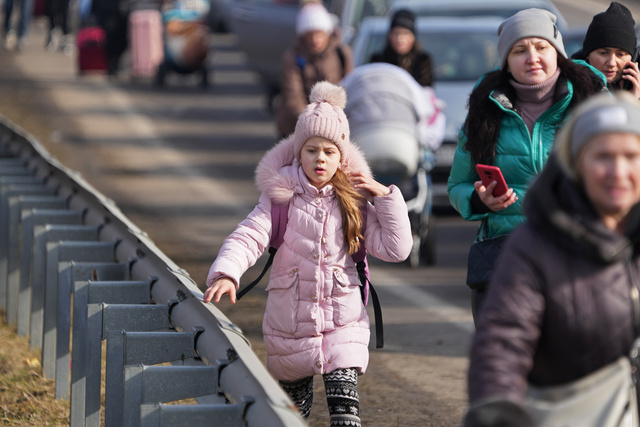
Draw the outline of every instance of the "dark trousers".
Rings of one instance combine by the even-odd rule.
[[[486,288],[482,289],[473,289],[472,292],[471,303],[472,313],[475,326],[477,323],[482,305],[486,296],[487,290]]]
[[[20,6],[20,20],[17,35],[19,39],[23,39],[27,32],[32,16],[34,4],[34,0],[19,0],[18,2]],[[11,28],[11,21],[15,0],[4,0],[4,34],[6,35]]]
[[[66,35],[69,33],[68,23],[69,5],[69,0],[47,0],[46,7],[46,13],[49,25],[49,31],[52,31],[56,27],[60,28],[63,34]]]
[[[108,62],[108,71],[109,75],[114,75],[118,73],[120,59],[122,55],[128,47],[128,14],[120,13],[107,13],[96,16],[99,25],[105,30],[106,38],[106,51]]]

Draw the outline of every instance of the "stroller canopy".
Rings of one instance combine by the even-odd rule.
[[[417,83],[411,75],[400,67],[384,63],[373,63],[358,67],[344,78],[341,84],[346,89],[348,101],[345,112],[349,120],[352,134],[356,135],[365,131],[369,132],[375,129],[393,129],[410,134],[423,145],[426,145],[420,128],[427,124],[434,115],[438,113],[435,103],[436,99],[432,89],[423,87]]]

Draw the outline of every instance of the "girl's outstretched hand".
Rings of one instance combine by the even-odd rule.
[[[225,277],[221,277],[205,290],[203,301],[206,303],[210,302],[213,299],[215,303],[219,302],[222,296],[228,293],[229,294],[231,303],[236,304],[236,287],[234,282],[230,279]]]
[[[373,179],[372,177],[364,175],[361,173],[352,172],[354,173],[349,173],[349,179],[352,184],[368,201],[372,201],[373,197],[384,196],[390,194],[391,190],[387,187]]]
[[[493,191],[497,184],[494,180],[489,186],[485,187],[482,183],[482,181],[475,181],[474,187],[483,203],[490,209],[495,212],[502,210],[515,203],[518,199],[518,197],[512,188],[509,188],[506,193],[497,197],[492,196]]]

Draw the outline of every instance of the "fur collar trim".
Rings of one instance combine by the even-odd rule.
[[[285,173],[284,168],[293,164],[295,159],[294,152],[294,134],[281,141],[269,150],[268,150],[260,161],[256,169],[255,178],[256,185],[261,192],[269,195],[272,200],[278,203],[283,204],[288,202],[298,190],[298,183],[297,174],[293,174]],[[360,172],[368,176],[372,176],[370,168],[361,150],[352,142],[349,142],[345,151],[343,161],[340,167],[345,173],[356,172]]]

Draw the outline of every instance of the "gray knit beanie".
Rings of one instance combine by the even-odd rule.
[[[579,152],[593,136],[605,133],[630,133],[640,136],[640,103],[630,97],[614,97],[607,93],[594,96],[583,104],[580,109],[576,111],[576,119],[571,129],[570,140],[570,149],[571,155],[575,160]]]
[[[502,70],[506,67],[508,54],[513,46],[518,40],[528,37],[536,37],[545,39],[551,43],[560,55],[567,57],[564,47],[561,35],[556,25],[557,17],[552,13],[546,10],[534,8],[530,8],[518,12],[503,22],[498,29],[499,40],[498,41],[498,52],[500,57]]]

